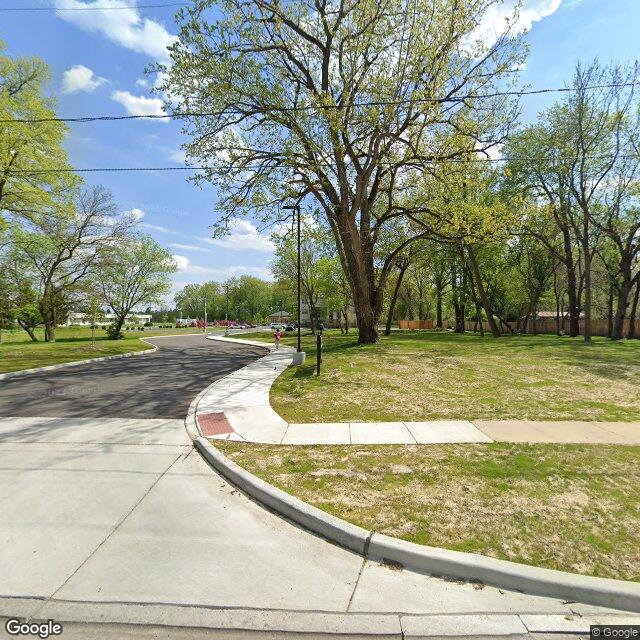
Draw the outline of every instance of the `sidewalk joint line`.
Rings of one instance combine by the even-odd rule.
[[[419,444],[416,437],[408,426],[409,424],[408,422],[404,422],[401,424],[403,424],[408,432],[415,442],[416,446],[417,445]]]
[[[114,527],[107,535],[89,554],[64,581],[64,582],[57,587],[52,594],[45,599],[41,607],[30,614],[29,620],[36,619],[40,612],[55,596],[87,563],[114,534],[136,509],[174,465],[182,458],[183,452],[180,453],[173,461],[156,479],[140,498],[124,516],[120,518]]]
[[[367,559],[366,554],[363,558],[356,580],[354,587],[350,596],[346,610],[346,613],[352,613],[350,609],[352,605],[356,590],[359,584],[360,578],[363,572]]]

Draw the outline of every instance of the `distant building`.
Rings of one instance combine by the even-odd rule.
[[[340,311],[336,309],[328,309],[324,299],[319,298],[316,305],[316,311],[317,313],[316,324],[323,323],[328,327],[339,327],[343,321],[342,315]],[[309,326],[311,321],[311,316],[308,303],[303,301],[301,305],[301,324],[304,326]],[[349,324],[353,326],[356,322],[355,308],[350,304],[347,310]]]
[[[278,322],[283,323],[287,323],[290,317],[290,313],[286,311],[280,310],[270,314],[269,318],[271,323],[276,323]]]
[[[69,312],[65,326],[90,326],[92,323],[92,319],[91,314],[75,312]],[[152,317],[150,314],[128,314],[125,319],[125,324],[130,325],[143,325],[150,322]],[[96,318],[96,324],[109,324],[116,320],[116,314],[99,314]]]

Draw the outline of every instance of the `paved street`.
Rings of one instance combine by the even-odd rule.
[[[474,585],[457,583],[378,565],[313,536],[255,504],[213,472],[192,447],[181,420],[190,399],[211,380],[257,357],[250,347],[240,356],[237,346],[187,336],[156,341],[162,347],[157,354],[0,382],[0,401],[4,415],[13,410],[19,417],[0,417],[0,615],[69,621],[197,627],[307,630],[364,629],[394,637],[427,626],[425,614],[465,614],[464,620],[481,632],[497,628],[524,634],[530,628],[553,624],[539,614],[553,614],[559,622],[568,615],[596,613],[602,609]],[[80,385],[97,385],[87,402],[80,396],[37,398],[48,385],[70,385],[73,379]],[[20,405],[16,386],[25,382],[29,397]],[[104,401],[103,416],[95,417]],[[50,417],[28,417],[47,412]],[[126,391],[140,400],[131,402]]]
[[[249,363],[265,353],[263,349],[251,346],[241,347],[204,339],[204,335],[188,335],[177,337],[151,338],[147,340],[162,347],[157,352],[133,357],[86,364],[0,381],[0,416],[46,416],[168,418],[183,418],[192,399],[207,384]]]

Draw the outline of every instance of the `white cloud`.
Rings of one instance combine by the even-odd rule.
[[[142,88],[147,88],[150,86],[149,85],[148,81],[144,78],[138,78],[135,82],[136,86],[138,86]]]
[[[504,32],[513,15],[520,0],[504,0],[504,2],[491,5],[484,14],[480,23],[472,35],[472,40],[480,40],[487,46],[494,42],[498,36]],[[560,8],[562,0],[523,0],[517,18],[512,27],[512,33],[517,34],[527,31],[537,22],[551,15]]]
[[[146,223],[142,223],[140,226],[147,229],[155,231],[172,235],[178,235],[177,232],[169,228],[157,225],[150,224]]]
[[[127,215],[136,221],[139,221],[145,217],[145,212],[140,209],[136,208],[134,208],[127,212]]]
[[[62,93],[66,94],[70,94],[83,91],[86,92],[91,92],[107,82],[107,79],[95,75],[91,69],[83,65],[76,65],[63,72],[62,89]]]
[[[209,267],[192,264],[189,262],[187,267],[179,278],[181,281],[190,282],[199,279],[198,275],[204,279],[212,279],[222,281],[234,276],[245,275],[252,275],[267,280],[272,280],[273,276],[269,268],[256,266],[235,265],[223,267]]]
[[[162,104],[162,100],[155,98],[149,98],[142,96],[135,96],[127,91],[114,91],[111,95],[111,99],[121,104],[129,114],[140,116],[159,116],[163,115]],[[164,118],[160,121],[166,122],[169,120]]]
[[[173,248],[182,250],[186,251],[201,252],[210,252],[207,248],[201,246],[189,244],[176,243],[171,243],[169,246]]]
[[[187,270],[189,264],[189,260],[185,256],[177,255],[177,254],[172,256],[173,259],[177,267],[178,271],[182,272]]]
[[[169,151],[168,155],[169,159],[173,161],[181,164],[185,164],[187,160],[187,155],[185,151],[181,149],[174,149]]]
[[[54,4],[59,17],[89,32],[100,32],[111,40],[124,47],[148,55],[156,60],[169,61],[167,49],[178,37],[172,34],[160,23],[154,20],[142,17],[138,11],[129,0],[100,0],[99,10],[94,2],[84,2],[80,0],[55,0]],[[76,10],[91,8],[94,10]]]
[[[230,250],[252,250],[264,252],[270,252],[274,251],[274,245],[270,238],[261,234],[255,226],[251,222],[244,220],[234,220],[229,225],[229,234],[218,238],[203,238],[204,241],[214,246]]]

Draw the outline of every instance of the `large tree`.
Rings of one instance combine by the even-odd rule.
[[[187,114],[185,129],[191,140],[185,147],[189,156],[208,166],[195,179],[212,181],[221,188],[221,224],[237,216],[257,214],[273,221],[278,204],[291,195],[313,200],[330,228],[338,255],[351,287],[361,342],[376,342],[386,282],[400,252],[415,239],[430,235],[423,229],[380,252],[377,244],[386,227],[409,214],[401,191],[410,174],[487,149],[503,139],[513,112],[508,97],[493,95],[523,57],[520,41],[512,33],[516,16],[509,16],[499,34],[481,22],[502,3],[498,0],[346,0],[336,3],[323,0],[195,0],[193,8],[178,13],[181,23],[180,38],[171,48],[172,66],[158,68],[165,74],[159,89],[169,96],[168,107]]]

